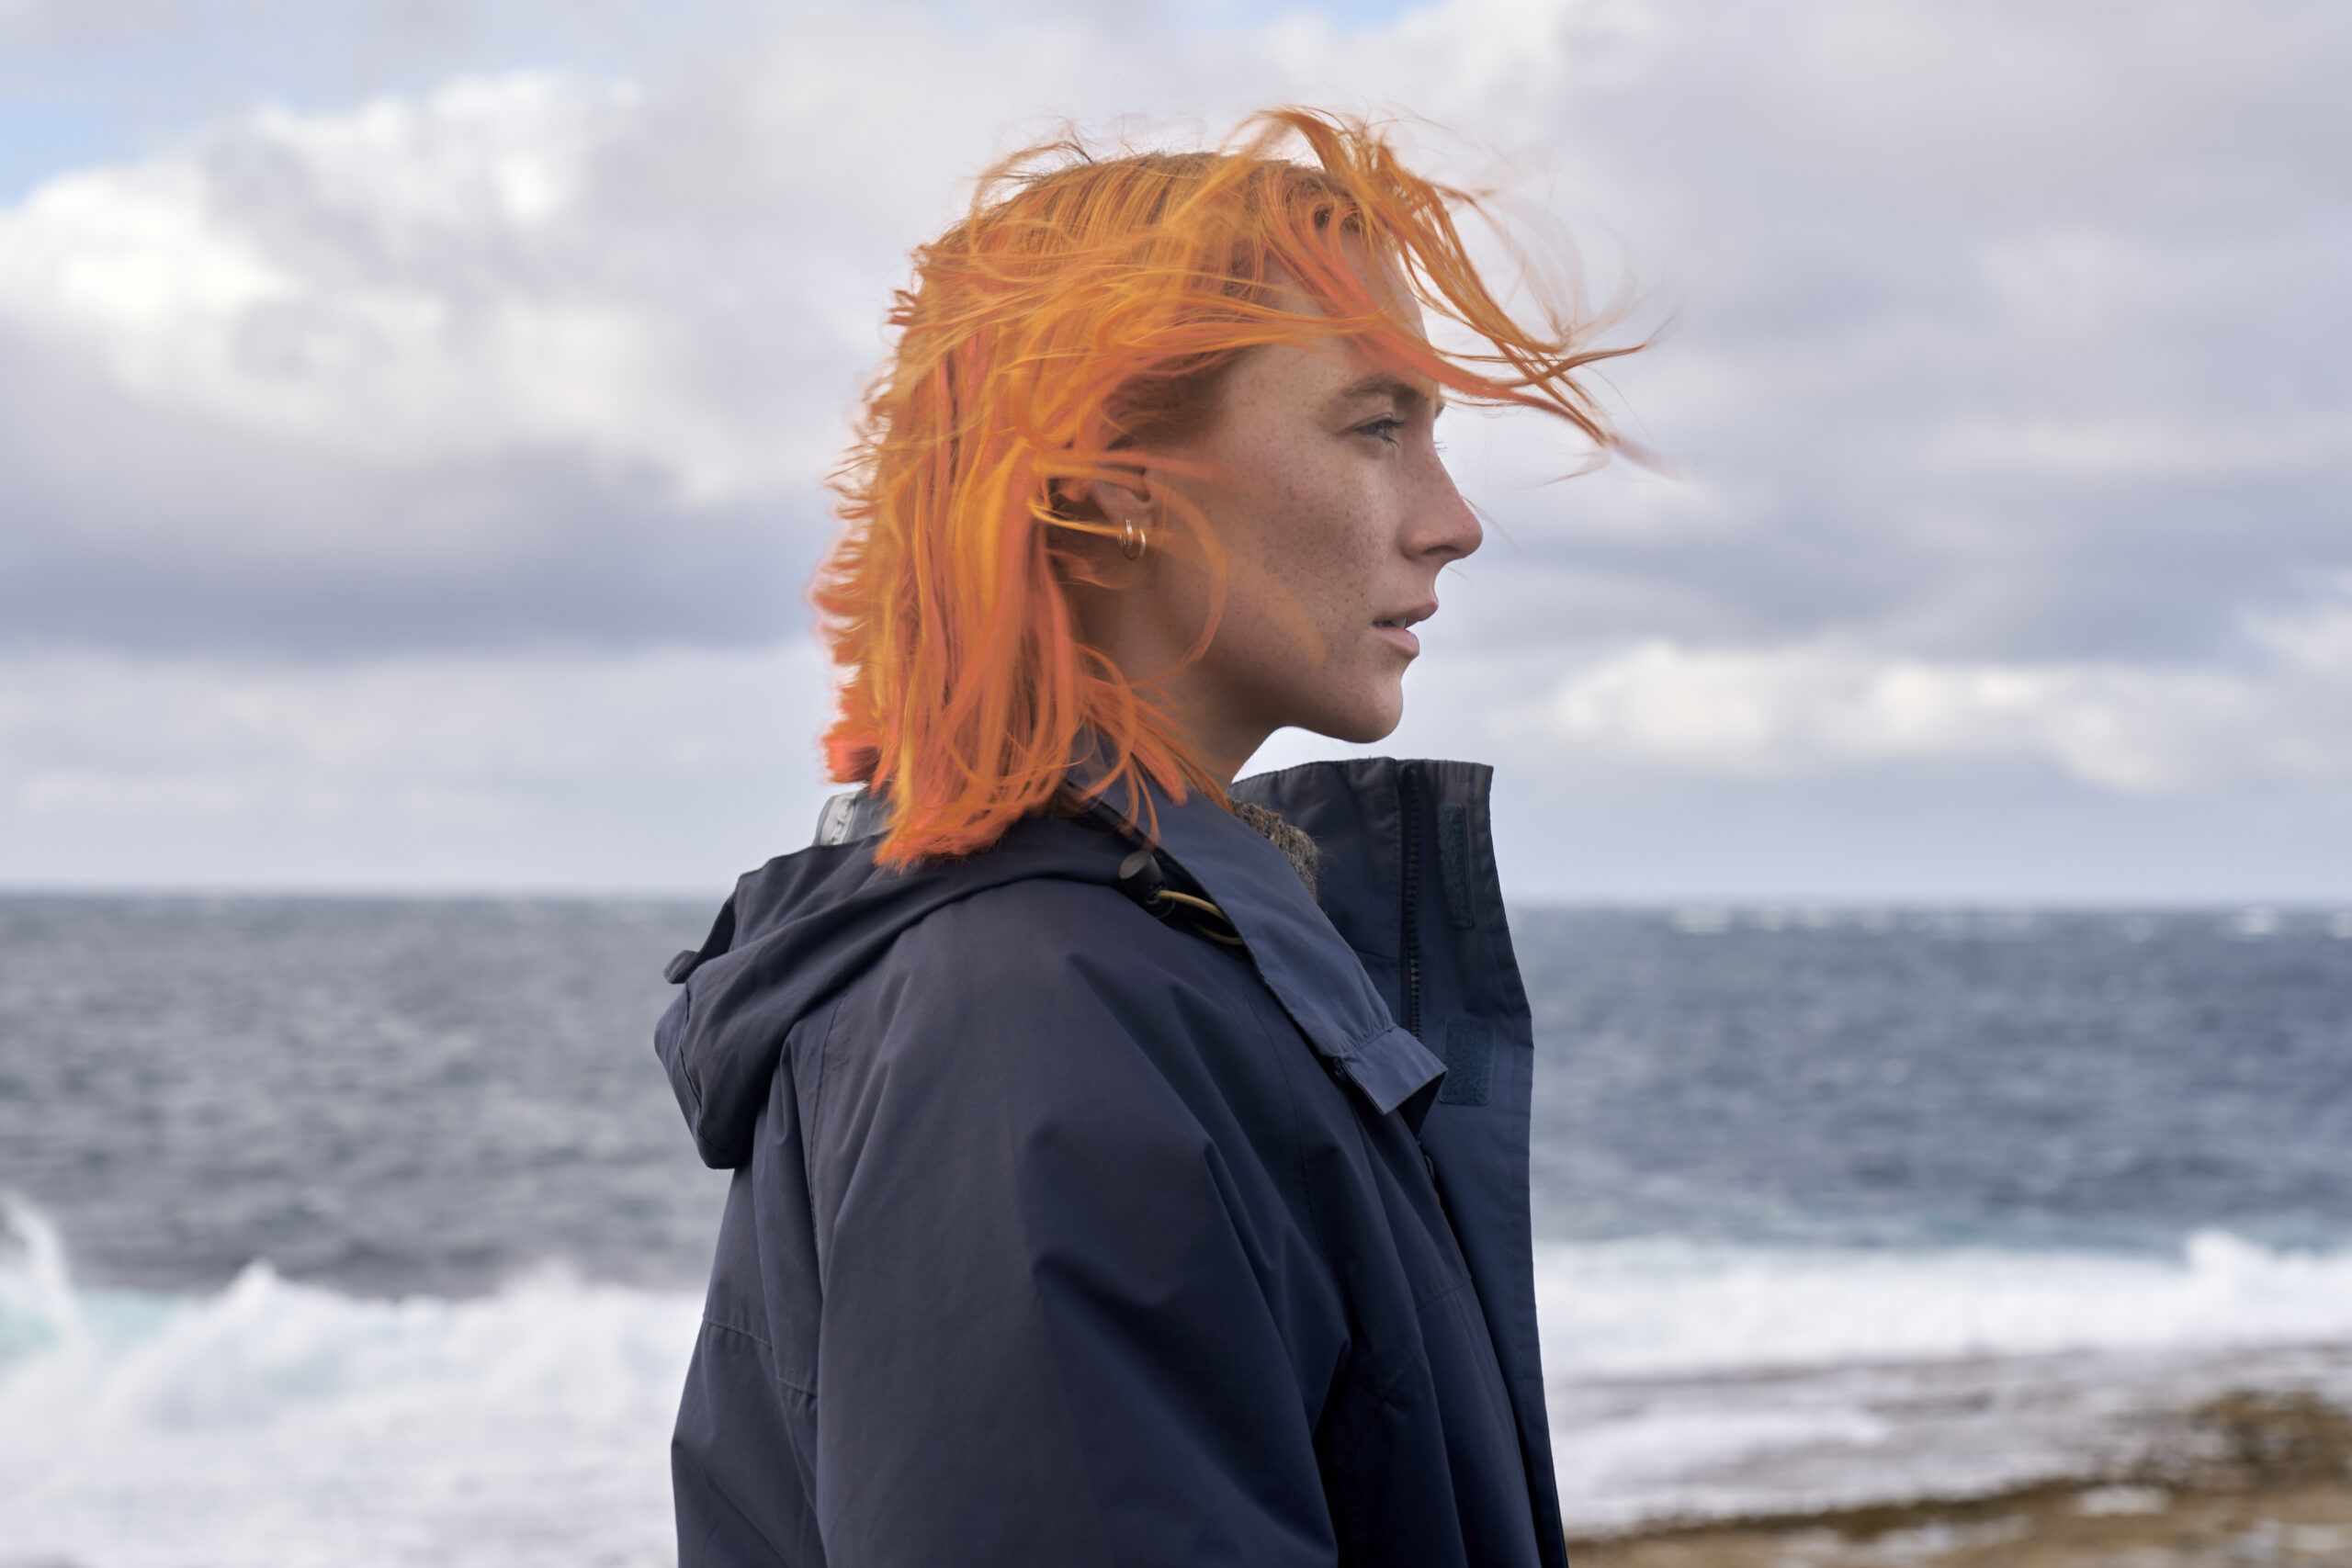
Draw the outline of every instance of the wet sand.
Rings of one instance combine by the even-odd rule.
[[[2352,1568],[2352,1416],[2310,1394],[2267,1392],[2230,1393],[2183,1414],[2132,1462],[2107,1475],[2055,1481],[1993,1495],[1658,1528],[1636,1534],[1570,1543],[1575,1568],[2223,1568],[2287,1564]]]

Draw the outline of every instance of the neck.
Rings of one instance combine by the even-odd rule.
[[[1279,726],[1215,681],[1200,660],[1186,660],[1197,629],[1151,614],[1136,614],[1138,596],[1075,584],[1069,592],[1081,637],[1100,652],[1161,712],[1190,753],[1220,786],[1228,786],[1239,769]]]
[[[1197,689],[1207,684],[1196,669],[1186,669],[1155,683],[1172,728],[1201,766],[1222,787],[1229,787],[1239,770],[1279,726],[1266,722],[1218,693]]]

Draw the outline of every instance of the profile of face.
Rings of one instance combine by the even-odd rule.
[[[1158,679],[1176,719],[1219,777],[1228,777],[1275,729],[1292,726],[1354,743],[1385,738],[1403,716],[1402,676],[1420,649],[1413,627],[1437,613],[1439,571],[1479,547],[1482,528],[1444,467],[1435,441],[1438,399],[1346,339],[1314,345],[1270,344],[1247,350],[1219,381],[1217,405],[1194,437],[1153,457],[1139,487],[1096,480],[1093,499],[1114,529],[1132,518],[1155,540],[1168,540],[1179,495],[1204,519],[1225,554],[1226,593],[1209,646],[1197,660],[1181,663],[1211,611],[1211,578],[1196,552],[1147,547],[1140,559],[1125,561],[1114,539],[1092,541],[1098,585],[1072,591],[1081,632],[1134,679]]]

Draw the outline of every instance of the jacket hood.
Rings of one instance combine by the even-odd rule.
[[[733,1168],[748,1160],[755,1122],[789,1031],[800,1019],[868,967],[904,930],[940,908],[991,887],[1040,875],[1114,885],[1126,846],[1113,835],[1044,818],[1020,821],[987,854],[895,870],[875,864],[873,838],[842,831],[842,809],[830,805],[816,846],[775,859],[740,878],[700,949],[678,954],[665,973],[684,988],[656,1026],[655,1044],[702,1158],[711,1168]]]
[[[1360,961],[1279,849],[1217,804],[1193,795],[1179,806],[1155,791],[1148,814],[1098,807],[1076,818],[1038,816],[1017,822],[993,848],[967,858],[895,870],[875,865],[872,835],[880,826],[858,796],[837,797],[820,820],[816,846],[775,859],[740,879],[700,949],[677,955],[666,973],[684,988],[657,1025],[655,1044],[704,1162],[720,1169],[743,1164],[789,1030],[878,958],[900,931],[944,906],[1005,884],[1043,876],[1135,889],[1121,869],[1136,844],[1123,824],[1138,817],[1156,822],[1156,861],[1215,901],[1246,945],[1256,969],[1328,1067],[1380,1115],[1403,1109],[1417,1123],[1445,1066],[1396,1021]]]

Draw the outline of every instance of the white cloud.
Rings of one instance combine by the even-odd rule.
[[[142,163],[53,179],[0,219],[0,330],[93,371],[146,406],[230,427],[268,442],[376,469],[474,460],[517,449],[579,448],[663,473],[688,502],[731,499],[807,478],[806,443],[779,442],[744,418],[708,374],[689,321],[615,278],[605,247],[629,242],[598,222],[588,203],[598,161],[628,128],[639,95],[628,86],[546,73],[457,81],[419,100],[381,99],[344,114],[301,115],[272,108]]]
[[[2249,625],[2249,640],[2266,655],[2241,668],[2165,668],[2120,664],[1956,661],[1888,656],[1849,642],[1822,641],[1765,648],[1702,649],[1648,640],[1590,662],[1560,681],[1539,708],[1522,718],[1581,753],[1702,773],[1790,775],[1893,761],[2011,759],[2041,762],[2084,784],[2130,794],[2175,794],[2247,784],[2352,784],[2352,595],[2311,611],[2262,617]]]
[[[1611,369],[1640,424],[1690,479],[1624,474],[1544,487],[1576,453],[1535,424],[1452,420],[1456,467],[1509,536],[1464,569],[1417,689],[1430,741],[1684,781],[1839,780],[1918,764],[2018,763],[2111,797],[2214,798],[2260,787],[2342,790],[2352,619],[2306,587],[2351,567],[2352,392],[2334,348],[2352,324],[2336,147],[2351,135],[2352,21],[2323,0],[1940,6],[1919,0],[1442,0],[1379,25],[1232,7],[1184,14],[1039,5],[978,16],[872,5],[697,9],[695,38],[630,67],[485,68],[492,8],[444,7],[466,65],[421,88],[234,113],[129,161],[60,176],[0,213],[0,647],[8,820],[96,854],[102,831],[209,824],[261,854],[271,820],[344,870],[423,863],[361,852],[371,820],[502,863],[498,832],[588,844],[655,800],[664,746],[734,757],[775,645],[798,631],[801,585],[827,528],[820,487],[910,246],[951,219],[971,173],[1062,114],[1219,128],[1263,102],[1409,107],[1462,134],[1403,130],[1457,177],[1519,174],[1521,211],[1589,243],[1596,288],[1627,273],[1679,318],[1661,347]],[[171,18],[128,0],[54,37],[164,36]],[[823,680],[811,662],[792,722],[770,761],[799,777]],[[548,45],[509,53],[561,62],[571,35],[542,17]],[[408,26],[395,6],[368,15],[378,45]]]
[[[78,654],[0,659],[0,883],[74,876],[146,885],[210,880],[435,887],[718,886],[735,872],[802,843],[825,793],[814,744],[830,689],[820,654],[807,643],[742,652],[673,649],[618,657],[407,656],[334,667]]]
[[[1587,548],[1641,505],[1627,490],[1498,500],[1532,547],[1582,560],[1633,607],[1681,599],[1699,617],[1648,628],[1681,639],[1735,633],[1953,642],[1997,661],[2019,637],[2084,640],[2081,656],[2175,657],[2332,547],[2311,537],[2318,499],[2343,484],[2352,399],[2321,352],[2350,241],[2301,199],[2326,156],[2280,104],[2314,104],[2352,35],[2310,6],[2266,6],[2253,22],[2188,5],[2121,30],[2114,12],[1804,1],[1767,17],[1721,0],[1640,6],[1551,0],[1447,0],[1376,27],[1228,12],[1174,27],[1141,15],[1017,10],[978,29],[919,9],[819,6],[633,83],[550,70],[471,77],[337,111],[248,113],[136,163],[62,177],[0,218],[0,399],[75,408],[72,430],[0,456],[0,504],[47,524],[60,572],[82,539],[312,563],[322,571],[428,564],[521,604],[599,550],[659,551],[711,584],[741,581],[741,509],[785,515],[801,561],[823,535],[820,490],[907,247],[953,215],[960,179],[1061,111],[1223,126],[1250,106],[1285,98],[1410,106],[1465,140],[1402,128],[1460,176],[1524,174],[1521,209],[1620,253],[1684,320],[1657,353],[1619,368],[1645,434],[1736,502],[1717,528]],[[2256,548],[2220,547],[2224,504],[2183,479],[2289,486],[2253,513]],[[2083,562],[2128,537],[2143,567],[2132,583],[2018,585]],[[383,637],[444,635],[419,583],[386,599]],[[1567,466],[1558,442],[1513,436],[1503,482]],[[669,607],[613,618],[617,638],[695,635]],[[580,540],[552,523],[604,498],[619,539]],[[2132,600],[2101,617],[2068,614],[2076,586]],[[1829,558],[1841,582],[1795,581],[1805,557]],[[237,602],[237,626],[266,639],[263,607]],[[309,646],[311,620],[289,609],[286,643]],[[1576,536],[1542,525],[1562,508],[1584,519]]]

